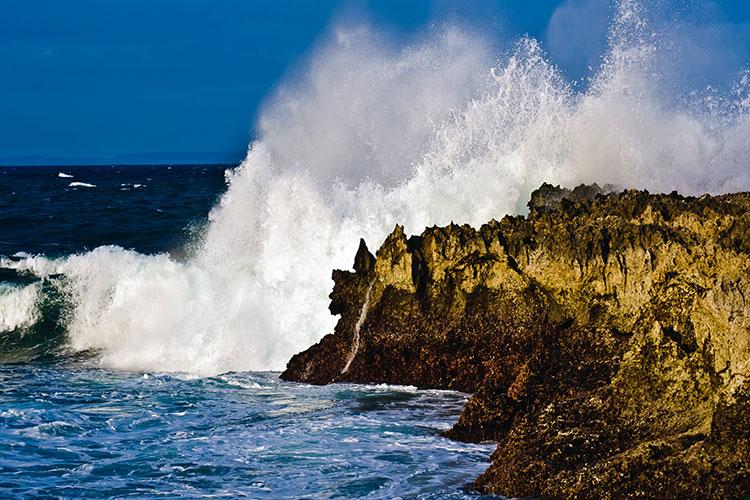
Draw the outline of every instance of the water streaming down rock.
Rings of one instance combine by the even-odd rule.
[[[370,28],[339,29],[312,55],[310,63],[270,99],[258,121],[258,136],[241,166],[227,173],[228,190],[212,211],[203,234],[186,261],[109,247],[60,259],[32,257],[16,261],[2,260],[2,265],[38,276],[65,275],[66,298],[72,307],[64,322],[70,351],[96,350],[103,366],[133,370],[186,371],[207,375],[233,370],[282,369],[289,357],[333,329],[335,321],[326,311],[331,269],[346,267],[359,237],[375,245],[399,222],[412,234],[429,225],[464,222],[477,225],[508,213],[521,213],[528,194],[544,181],[571,185],[586,180],[689,194],[742,190],[749,186],[750,129],[746,82],[742,77],[720,106],[695,106],[705,94],[688,102],[674,92],[681,75],[654,71],[669,54],[668,32],[656,38],[639,2],[622,1],[612,25],[609,52],[585,89],[576,91],[547,60],[539,43],[526,37],[516,42],[509,55],[496,59],[490,43],[466,30],[446,27],[405,46],[383,43]]]
[[[370,296],[374,282],[370,284],[367,290],[357,323],[355,324],[352,347],[345,364],[340,374],[345,374],[349,369],[353,360],[354,360],[359,351],[360,343],[360,330],[367,316],[370,302]]]

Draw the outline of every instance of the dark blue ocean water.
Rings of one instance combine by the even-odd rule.
[[[467,395],[451,392],[421,391],[408,387],[337,385],[320,387],[280,382],[277,373],[233,373],[201,378],[183,374],[119,372],[100,369],[93,354],[63,355],[51,347],[65,342],[65,335],[51,311],[29,332],[0,333],[0,479],[0,498],[198,497],[297,498],[477,498],[467,490],[469,482],[486,468],[493,446],[456,443],[440,436],[458,417]],[[201,228],[210,210],[224,189],[224,166],[0,168],[0,257],[21,253],[62,256],[112,244],[146,253],[169,252],[179,260],[184,246]],[[17,286],[25,277],[0,269],[0,288]],[[22,343],[23,349],[6,349],[2,342]],[[6,306],[0,316],[13,314]],[[0,317],[0,325],[12,319]],[[72,185],[75,181],[95,186]]]
[[[208,212],[225,188],[224,173],[228,166],[186,166],[0,167],[0,255],[12,255],[18,251],[55,257],[92,249],[102,245],[115,245],[145,253],[153,253],[178,250],[193,230],[205,221]],[[96,187],[71,186],[72,182],[90,184]],[[60,178],[60,174],[73,176]]]

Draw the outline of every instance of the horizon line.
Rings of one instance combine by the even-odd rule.
[[[6,164],[0,163],[0,168],[58,168],[81,167],[116,167],[139,166],[165,166],[176,167],[185,166],[238,166],[241,162],[188,162],[166,163],[162,162],[158,163],[145,163],[141,162],[137,163],[81,163],[59,164]]]

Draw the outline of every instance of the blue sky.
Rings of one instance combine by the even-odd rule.
[[[608,0],[536,0],[532,2],[476,0],[161,0],[0,0],[0,164],[144,162],[237,162],[243,157],[260,104],[290,67],[301,60],[333,23],[343,21],[367,21],[393,36],[405,38],[443,20],[467,24],[501,41],[527,33],[542,40],[554,61],[571,78],[583,77],[589,64],[595,64],[605,44],[607,19],[612,6]],[[725,45],[733,66],[749,65],[750,2],[731,0],[710,3],[687,0],[674,0],[699,20],[732,28],[711,41],[720,49]]]

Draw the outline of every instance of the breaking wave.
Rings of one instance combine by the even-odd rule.
[[[1,265],[38,278],[64,275],[66,349],[74,352],[95,351],[101,364],[116,369],[189,372],[206,375],[235,370],[278,370],[294,354],[332,330],[335,320],[327,311],[331,269],[350,267],[360,236],[376,248],[397,221],[413,234],[428,225],[457,222],[477,225],[505,214],[522,213],[530,191],[545,181],[567,185],[595,182],[689,194],[743,190],[750,188],[749,74],[743,71],[726,91],[685,92],[667,33],[658,32],[639,2],[621,1],[612,22],[607,53],[582,90],[572,84],[550,63],[538,41],[524,37],[503,53],[481,36],[455,26],[436,30],[406,47],[385,41],[370,28],[338,29],[313,53],[308,64],[290,77],[267,103],[258,119],[257,136],[241,166],[227,173],[228,189],[211,213],[201,239],[191,244],[191,256],[184,261],[109,247],[54,260],[39,256],[3,261]],[[35,288],[24,288],[10,299],[0,295],[0,309],[11,299],[27,312]],[[3,315],[0,328],[16,327],[33,313]]]
[[[0,331],[10,331],[28,328],[36,322],[38,318],[38,310],[37,305],[39,300],[40,288],[38,284],[32,284],[22,287],[11,286],[5,283],[0,283]]]

